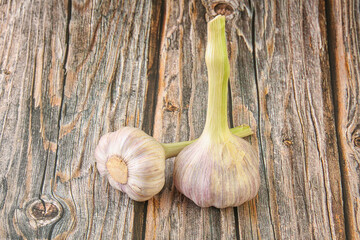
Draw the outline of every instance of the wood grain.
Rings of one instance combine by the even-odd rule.
[[[1,87],[0,100],[1,104],[0,117],[1,121],[0,150],[0,165],[3,170],[0,174],[1,181],[0,206],[1,215],[0,226],[0,239],[39,238],[49,238],[54,225],[63,211],[62,207],[52,196],[50,181],[45,181],[47,176],[51,176],[55,168],[58,132],[58,125],[64,77],[63,65],[65,61],[66,49],[66,34],[68,13],[66,3],[62,2],[30,1],[8,1],[1,4],[2,18],[1,16],[0,61],[1,72],[0,77]],[[40,212],[42,205],[46,211],[53,211],[54,218],[45,217],[44,212]],[[33,212],[32,206],[39,210],[41,215]]]
[[[197,138],[201,133],[205,122],[207,95],[207,79],[205,61],[206,27],[205,10],[200,1],[165,1],[164,16],[160,51],[159,82],[154,129],[154,137],[163,142],[180,141]],[[148,201],[145,238],[150,239],[184,239],[193,238],[214,239],[218,238],[229,239],[236,239],[235,220],[233,209],[221,210],[213,208],[202,209],[176,191],[172,181],[173,159],[166,162],[166,184],[161,193]]]
[[[235,237],[237,233],[241,239],[254,238],[277,239],[345,239],[343,208],[341,197],[342,190],[335,130],[329,62],[327,53],[325,7],[323,2],[306,1],[301,3],[296,1],[287,3],[279,1],[240,3],[227,1],[235,11],[228,18],[227,28],[232,69],[230,92],[231,92],[233,125],[247,123],[257,128],[257,137],[251,140],[259,148],[262,176],[262,186],[256,199],[236,209],[234,216],[224,215],[220,209],[220,216],[214,215],[219,220],[219,232],[226,232],[227,227],[237,223],[239,228],[225,237]],[[197,137],[203,126],[206,94],[197,92],[198,86],[206,80],[203,56],[206,37],[195,23],[211,18],[215,13],[213,8],[217,2],[202,1],[202,5],[182,2],[177,5],[173,2],[167,1],[165,31],[162,39],[160,74],[160,86],[156,115],[155,133],[163,133],[156,138],[165,141],[175,141],[184,136]],[[200,227],[208,225],[206,215],[210,209],[197,209],[180,196],[172,184],[172,162],[168,162],[168,186],[159,197],[149,202],[148,211],[146,236],[163,239],[167,237],[180,239],[185,236],[199,238],[207,236],[207,229]],[[187,91],[186,84],[189,78],[184,76],[191,76],[191,90]],[[189,99],[189,112],[184,112],[185,99]],[[186,230],[189,225],[199,226],[196,231]],[[197,113],[196,123],[192,115],[193,111]],[[173,226],[180,229],[180,232],[173,232]],[[203,72],[197,70],[199,61]],[[202,101],[196,102],[196,98],[202,98]],[[193,42],[186,44],[188,38]],[[190,24],[190,30],[186,30]]]
[[[69,0],[57,1],[35,0],[0,0],[0,169],[0,239],[317,239],[360,239],[358,149],[360,145],[359,124],[359,34],[360,0],[289,0],[252,1],[140,0]],[[219,13],[227,15],[226,29],[231,70],[229,89],[229,126],[248,123],[257,133],[247,139],[258,149],[261,175],[261,186],[257,198],[239,207],[223,209],[200,208],[176,190],[172,182],[173,158],[166,161],[166,184],[161,193],[145,203],[137,203],[110,187],[106,179],[99,176],[93,155],[97,142],[102,135],[126,125],[139,127],[163,143],[193,139],[201,134],[205,122],[207,98],[207,77],[205,61],[206,22]]]
[[[152,6],[150,1],[70,1],[10,1],[1,5],[1,11],[6,18],[1,18],[1,107],[1,167],[6,170],[1,173],[2,188],[0,195],[2,216],[10,216],[1,219],[0,235],[2,239],[29,238],[76,239],[109,238],[141,238],[142,230],[144,204],[136,204],[126,196],[108,186],[107,181],[98,175],[94,162],[93,152],[99,138],[104,133],[115,130],[124,125],[142,127],[146,105],[147,85],[148,44]],[[52,210],[62,217],[53,221],[48,212],[58,205],[60,211]],[[38,218],[34,218],[27,209],[35,204],[34,213]],[[49,221],[45,223],[40,222],[49,217]],[[36,199],[41,199],[40,203],[36,206]],[[45,204],[55,202],[53,205]]]
[[[325,6],[323,1],[266,1],[262,2],[254,1],[252,5],[254,17],[253,34],[253,48],[255,60],[257,92],[259,101],[258,129],[265,180],[262,186],[268,188],[268,195],[262,199],[261,190],[259,196],[259,206],[256,211],[264,214],[267,208],[271,217],[272,238],[291,239],[345,239],[341,178],[339,167],[337,144],[335,136],[335,123],[327,46]],[[271,227],[261,222],[259,229],[268,229]],[[266,232],[260,231],[261,237],[268,236]]]
[[[137,218],[143,213],[143,205],[136,204],[125,195],[109,187],[106,179],[99,177],[94,164],[93,152],[100,136],[105,133],[116,130],[122,126],[142,127],[145,109],[145,99],[147,88],[147,71],[148,45],[151,11],[152,7],[150,1],[97,1],[86,3],[73,1],[72,6],[70,26],[69,51],[68,60],[66,64],[67,75],[61,113],[59,145],[54,192],[68,210],[53,230],[53,236],[76,239],[99,238],[107,239],[120,238],[139,238],[142,233],[142,218]]]
[[[360,63],[359,57],[360,51],[359,47],[360,31],[359,19],[360,17],[360,1],[354,0],[349,1],[331,0],[328,5],[328,18],[330,19],[328,30],[330,36],[329,43],[332,62],[332,74],[335,88],[334,91],[336,111],[336,124],[341,156],[341,167],[343,179],[344,194],[343,196],[345,208],[346,230],[348,239],[360,239],[360,213],[359,197],[360,177],[359,164],[360,154],[359,149],[360,143],[359,138],[360,134],[359,121],[360,112],[359,105]]]

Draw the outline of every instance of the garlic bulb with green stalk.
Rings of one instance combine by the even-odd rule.
[[[208,23],[208,39],[205,58],[208,71],[209,89],[208,107],[206,121],[204,130],[198,140],[185,148],[179,153],[175,160],[174,171],[174,183],[177,189],[200,207],[208,207],[213,206],[219,208],[238,206],[256,196],[260,184],[259,165],[257,154],[253,147],[246,141],[232,134],[229,129],[227,119],[227,103],[228,81],[230,68],[228,59],[225,32],[225,16],[218,16]]]
[[[97,167],[100,175],[107,177],[111,186],[127,194],[132,199],[138,201],[146,201],[161,191],[165,182],[165,159],[175,156],[185,147],[196,140],[184,142],[161,144],[152,137],[139,129],[130,127],[124,127],[115,132],[108,133],[102,136],[95,151],[95,157],[97,161]],[[250,127],[246,125],[243,125],[230,130],[235,134],[241,137],[244,137],[252,134]]]

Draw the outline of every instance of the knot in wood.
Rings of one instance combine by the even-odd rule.
[[[30,224],[34,227],[41,227],[57,221],[61,216],[63,211],[61,206],[58,202],[51,200],[46,200],[36,199],[28,205],[27,210],[27,215],[30,220]]]
[[[0,67],[0,74],[10,75],[12,73],[10,71],[6,69],[1,69]]]
[[[219,15],[223,15],[227,16],[232,14],[234,11],[233,7],[230,5],[226,3],[219,3],[214,6],[214,11]]]
[[[290,139],[284,139],[283,141],[284,145],[288,146],[288,147],[294,144],[293,143]]]
[[[172,102],[167,102],[166,107],[166,111],[171,112],[173,112],[178,111],[179,108],[171,103]]]
[[[32,206],[31,211],[32,216],[37,220],[48,220],[56,217],[59,213],[59,209],[54,204],[47,202],[42,202],[40,201]]]
[[[353,141],[355,146],[358,147],[360,147],[360,136],[356,137],[355,137]]]

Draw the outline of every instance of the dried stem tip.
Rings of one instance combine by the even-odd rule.
[[[110,156],[110,157],[106,163],[106,166],[109,173],[114,180],[122,184],[126,184],[128,179],[128,169],[126,164],[119,156],[113,155],[114,156]]]

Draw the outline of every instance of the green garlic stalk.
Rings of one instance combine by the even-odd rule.
[[[208,95],[208,108],[206,121],[204,130],[199,139],[182,150],[175,159],[174,172],[174,182],[177,189],[201,207],[208,207],[213,206],[219,208],[223,208],[233,206],[238,206],[256,196],[260,185],[259,166],[257,154],[253,147],[246,141],[232,134],[228,126],[227,115],[227,104],[228,80],[230,69],[227,51],[225,32],[225,16],[218,16],[208,23],[208,39],[205,58],[208,71],[209,90]]]
[[[165,154],[166,158],[176,157],[181,151],[184,148],[192,143],[194,143],[197,139],[190,141],[186,141],[174,143],[162,143],[162,145],[165,151]],[[231,133],[237,136],[242,138],[245,137],[252,135],[253,133],[251,129],[248,125],[244,124],[234,128],[230,129]]]

